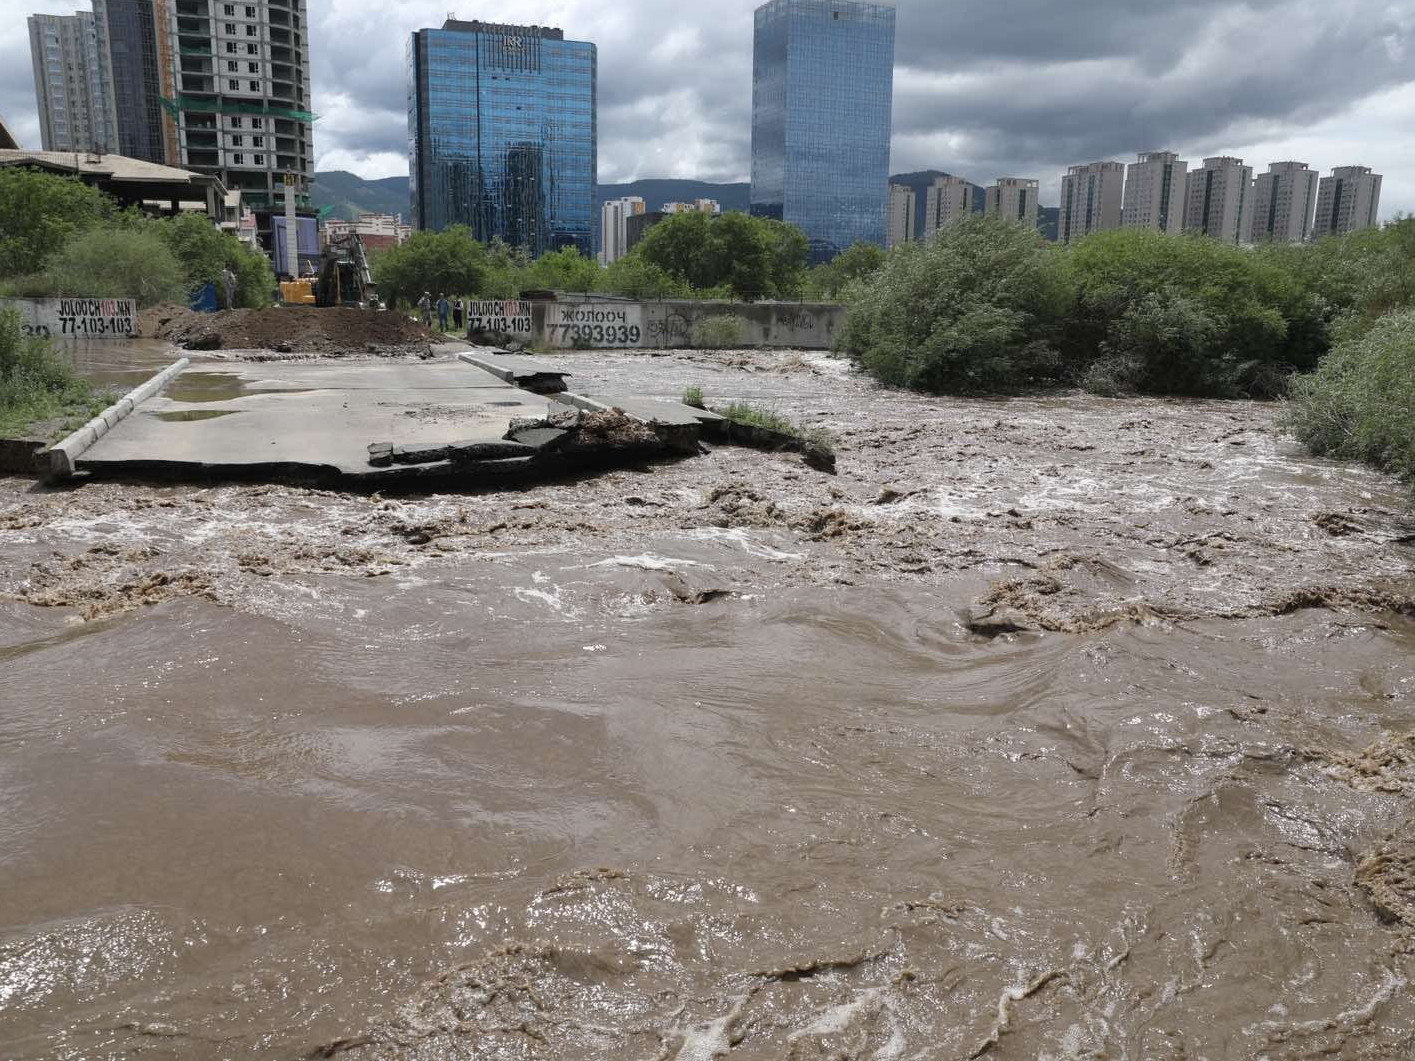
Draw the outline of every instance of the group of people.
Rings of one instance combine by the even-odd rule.
[[[450,302],[445,294],[441,294],[436,302],[433,302],[430,292],[425,292],[418,303],[422,324],[428,327],[432,327],[432,314],[435,308],[440,330],[446,333],[449,329],[449,320],[459,334],[462,330],[465,312],[465,304],[460,296]]]

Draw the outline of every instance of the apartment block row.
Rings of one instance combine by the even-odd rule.
[[[977,213],[1000,216],[1036,227],[1040,216],[1039,181],[1025,178],[1001,178],[986,190],[961,177],[946,175],[936,178],[926,191],[923,215],[924,240],[931,239],[938,231],[959,218]],[[918,229],[918,195],[912,187],[891,183],[890,190],[886,246],[890,248],[913,240]]]
[[[307,0],[93,0],[93,11],[66,15],[32,14],[28,23],[43,150],[53,152],[112,154],[216,176],[258,214],[262,236],[268,240],[274,215],[283,211],[288,188],[306,209],[314,164]]]
[[[1167,234],[1195,233],[1235,243],[1302,242],[1377,226],[1383,177],[1362,166],[1340,167],[1324,178],[1303,162],[1277,162],[1259,176],[1241,159],[1225,156],[1209,158],[1196,171],[1172,151],[1140,154],[1134,164],[1109,161],[1073,166],[1062,179],[1057,238],[1065,244],[1093,233],[1125,227],[1147,229]],[[958,216],[976,212],[976,187],[962,178],[948,176],[936,179],[927,192],[923,230],[925,240]],[[987,189],[984,212],[1035,224],[1037,182],[1009,177]],[[895,184],[890,189],[889,246],[908,241],[917,230],[917,195],[912,188]]]

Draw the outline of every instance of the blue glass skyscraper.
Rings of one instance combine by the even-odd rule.
[[[454,224],[468,225],[479,240],[499,239],[537,255],[571,245],[592,256],[597,168],[597,53],[594,44],[566,41],[558,29],[448,20],[441,30],[427,29],[413,33],[408,50],[410,158],[413,223],[417,229],[439,231]]]
[[[755,12],[752,168],[752,213],[797,224],[810,239],[813,262],[827,261],[856,242],[884,244],[886,231],[896,14],[892,5],[841,0],[771,0]]]

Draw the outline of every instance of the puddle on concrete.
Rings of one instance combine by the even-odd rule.
[[[236,411],[202,410],[183,410],[178,411],[148,414],[165,422],[194,422],[211,420],[232,415],[236,415]]]
[[[205,403],[230,401],[250,393],[244,381],[238,374],[226,372],[204,372],[190,370],[181,374],[169,387],[166,393],[172,400],[187,403]]]

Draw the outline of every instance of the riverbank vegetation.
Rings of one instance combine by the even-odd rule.
[[[1415,309],[1408,309],[1379,318],[1368,329],[1339,343],[1313,374],[1296,379],[1286,424],[1298,440],[1316,455],[1345,460],[1359,460],[1394,473],[1415,484]]]
[[[106,398],[88,382],[78,377],[69,364],[47,340],[28,337],[23,332],[20,315],[13,311],[0,311],[0,438],[25,437],[41,422],[55,427],[51,435],[62,434],[66,428],[78,426],[100,412],[106,403]]]
[[[418,232],[406,244],[376,254],[372,265],[380,292],[393,306],[413,307],[425,291],[435,299],[442,294],[493,300],[514,299],[531,290],[603,294],[635,299],[720,299],[746,301],[802,298],[815,292],[807,265],[808,243],[799,228],[734,212],[716,218],[699,212],[670,216],[652,228],[634,251],[606,267],[569,246],[534,258],[499,241],[480,244],[466,227],[455,226],[439,233]]]
[[[157,220],[134,210],[121,210],[113,200],[76,179],[22,168],[0,168],[0,295],[37,298],[74,297],[134,298],[144,307],[166,302],[185,303],[190,295],[211,282],[222,295],[221,275],[229,267],[237,279],[235,307],[262,308],[270,305],[275,287],[274,275],[265,256],[212,225],[204,214]]]
[[[847,285],[845,299],[851,309],[841,347],[884,383],[939,394],[1009,393],[1059,386],[1081,386],[1101,394],[1272,398],[1286,393],[1290,377],[1313,370],[1340,340],[1359,336],[1387,311],[1415,303],[1415,220],[1306,246],[1241,247],[1199,237],[1168,237],[1136,229],[1099,233],[1068,247],[1051,245],[1021,226],[989,218],[969,218],[947,228],[929,243],[909,244],[889,253],[876,271]]]

